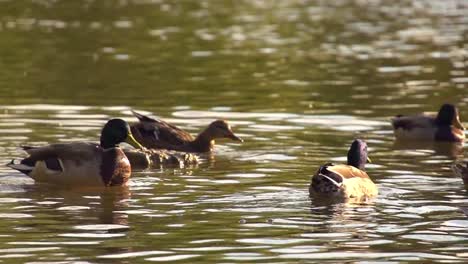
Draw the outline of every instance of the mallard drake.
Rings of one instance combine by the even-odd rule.
[[[41,147],[31,147],[27,146],[22,148],[29,154],[29,157],[22,159],[17,165],[14,160],[6,166],[17,170],[31,177],[36,181],[72,186],[108,186],[125,185],[131,174],[131,166],[128,159],[122,150],[118,146],[119,143],[126,142],[136,148],[142,148],[142,146],[136,141],[131,133],[129,125],[123,119],[112,119],[107,122],[101,131],[100,144],[82,142],[53,144]]]
[[[139,123],[133,124],[131,127],[132,132],[137,140],[144,146],[151,149],[163,149],[190,152],[195,152],[199,153],[212,151],[215,143],[215,139],[222,138],[228,138],[237,141],[243,142],[243,140],[234,134],[227,122],[223,120],[217,120],[213,122],[195,138],[192,135],[185,131],[160,119],[154,119],[133,111],[131,112],[139,119]]]
[[[394,129],[395,138],[402,140],[429,140],[440,141],[459,142],[463,142],[465,136],[464,132],[465,128],[461,123],[458,110],[453,104],[443,104],[436,117],[422,114],[410,116],[398,115],[392,119],[392,125]]]
[[[367,150],[367,144],[362,140],[356,139],[352,143],[347,156],[347,165],[336,165],[328,163],[320,167],[316,173],[312,177],[309,192],[311,196],[320,195],[330,196],[338,198],[360,198],[367,197],[369,198],[377,195],[378,191],[377,187],[364,170],[366,162],[369,161]]]
[[[456,163],[452,165],[452,169],[455,175],[462,178],[463,181],[466,186],[468,186],[468,163],[465,163],[464,165],[460,163]]]

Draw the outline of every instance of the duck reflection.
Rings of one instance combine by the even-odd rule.
[[[311,205],[312,207],[331,206],[339,204],[347,204],[349,208],[350,207],[359,207],[360,205],[364,205],[373,204],[374,198],[364,197],[366,196],[354,197],[328,197],[312,196],[311,199]]]
[[[336,200],[314,199],[311,202],[311,207],[310,211],[311,215],[314,219],[318,218],[318,221],[322,224],[318,228],[310,230],[309,233],[304,235],[306,237],[314,237],[322,235],[327,236],[330,234],[336,234],[335,240],[333,236],[326,242],[330,244],[334,244],[336,239],[337,241],[343,239],[343,233],[346,236],[350,236],[351,242],[354,241],[361,243],[364,241],[371,239],[365,226],[372,222],[373,212],[376,211],[375,204],[371,200],[365,201],[359,201],[351,199],[346,200],[345,202]],[[352,247],[362,247],[358,244]]]
[[[119,186],[104,188],[81,188],[65,189],[45,184],[36,184],[27,187],[27,192],[31,199],[42,205],[47,205],[51,210],[46,210],[49,212],[55,212],[67,215],[73,215],[73,217],[68,218],[71,223],[68,225],[82,224],[81,220],[86,219],[87,223],[91,219],[97,219],[96,224],[111,224],[128,225],[128,216],[121,212],[128,207],[128,199],[132,196],[128,186]]]
[[[433,150],[435,154],[447,156],[454,159],[463,155],[463,143],[457,142],[448,142],[426,141],[420,141],[398,140],[394,141],[393,149],[398,150],[411,150],[422,149]]]

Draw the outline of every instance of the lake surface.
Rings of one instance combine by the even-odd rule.
[[[295,263],[299,262],[398,263],[468,263],[468,218],[462,209],[468,207],[468,194],[460,179],[449,170],[455,160],[464,160],[465,145],[395,145],[389,120],[392,115],[436,111],[446,101],[459,106],[462,120],[468,120],[468,3],[463,0],[391,1],[366,0],[318,1],[297,0],[283,1],[197,1],[141,0],[103,1],[2,0],[0,5],[0,164],[26,155],[18,146],[85,140],[97,141],[102,126],[110,117],[120,117],[133,122],[130,109],[161,117],[195,133],[216,118],[226,118],[245,142],[219,141],[212,157],[205,156],[197,167],[180,169],[168,168],[133,173],[129,188],[66,190],[36,183],[27,177],[4,166],[0,170],[0,263],[139,263],[143,262],[216,263]],[[367,140],[372,161],[367,170],[380,189],[379,197],[365,203],[334,203],[309,199],[308,192],[309,179],[320,165],[327,162],[343,162],[350,144],[357,137]]]

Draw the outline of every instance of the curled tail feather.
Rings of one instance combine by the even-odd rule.
[[[156,122],[156,120],[145,115],[138,113],[133,110],[131,110],[132,114],[140,120],[138,121],[145,122]]]

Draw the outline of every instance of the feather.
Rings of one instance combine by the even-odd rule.
[[[327,179],[333,184],[337,187],[340,188],[341,188],[342,184],[343,184],[342,182],[340,183],[336,182],[335,180],[330,177],[327,176],[323,174],[319,174],[319,176],[325,177]]]
[[[364,171],[358,169],[352,166],[348,165],[343,165],[339,164],[341,165],[336,165],[327,167],[328,170],[340,175],[341,176],[345,179],[356,177],[361,178],[369,178],[368,174]]]

